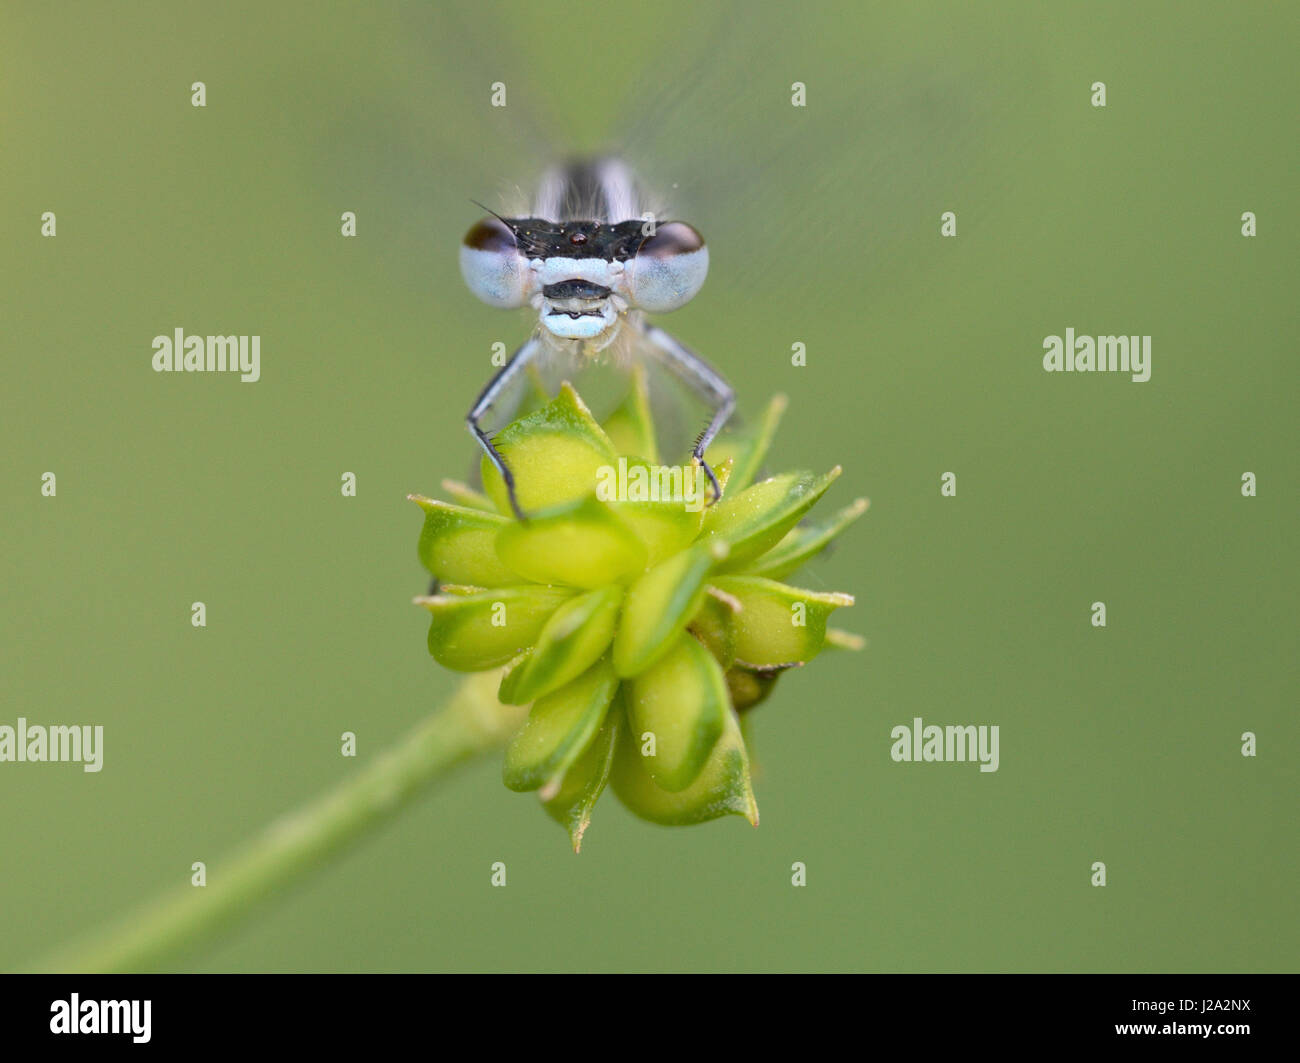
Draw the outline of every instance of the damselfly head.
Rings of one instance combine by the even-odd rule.
[[[683,306],[700,290],[708,271],[708,250],[698,231],[680,220],[661,223],[640,219],[612,222],[592,220],[554,221],[538,217],[508,218],[492,215],[481,220],[465,234],[460,253],[461,270],[471,291],[486,304],[502,308],[535,307],[542,327],[554,336],[567,339],[594,340],[607,334],[628,310],[663,312]]]

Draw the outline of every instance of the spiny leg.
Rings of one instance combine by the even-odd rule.
[[[710,482],[713,492],[712,502],[719,501],[722,491],[715,474],[704,458],[705,451],[729,418],[735,407],[735,393],[726,380],[703,359],[662,329],[652,325],[645,325],[644,335],[664,357],[664,363],[674,375],[714,411],[708,424],[697,438],[693,451],[693,457],[700,462]]]
[[[542,348],[541,342],[534,336],[520,347],[506,364],[488,383],[467,416],[467,425],[501,476],[506,487],[511,507],[517,519],[523,523],[527,519],[518,503],[513,475],[505,462],[504,458],[479,422],[531,359],[535,357]]]

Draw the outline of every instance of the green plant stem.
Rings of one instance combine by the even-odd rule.
[[[155,970],[167,959],[210,936],[215,930],[247,915],[265,901],[410,805],[430,784],[475,755],[502,746],[521,721],[525,710],[501,705],[494,695],[501,673],[493,671],[467,677],[451,700],[392,748],[348,776],[314,802],[271,823],[261,834],[227,860],[208,866],[206,887],[187,885],[154,900],[115,927],[43,959],[32,970],[63,972],[117,972]]]

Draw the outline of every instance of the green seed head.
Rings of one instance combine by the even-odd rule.
[[[809,513],[840,473],[838,466],[822,476],[796,471],[753,483],[785,404],[775,398],[754,430],[718,441],[708,455],[724,488],[722,498],[707,508],[697,488],[705,483],[698,466],[668,469],[657,465],[657,445],[641,378],[627,400],[602,426],[567,383],[553,401],[511,423],[495,439],[513,473],[525,523],[514,519],[505,485],[491,464],[483,461],[484,493],[446,483],[454,503],[410,496],[426,513],[418,556],[439,583],[438,593],[416,600],[431,613],[428,648],[439,664],[463,673],[502,669],[499,701],[532,708],[505,750],[504,781],[512,790],[535,791],[578,849],[597,800],[608,785],[632,812],[657,824],[692,824],[734,813],[759,822],[739,716],[769,696],[781,672],[808,663],[826,646],[856,647],[862,640],[827,626],[832,611],[854,603],[849,595],[804,590],[782,582],[866,510],[861,499],[821,525],[808,520]]]

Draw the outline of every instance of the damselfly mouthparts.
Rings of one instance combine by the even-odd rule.
[[[643,314],[675,310],[689,301],[701,288],[708,270],[708,250],[699,232],[683,221],[659,221],[643,211],[639,189],[629,169],[616,159],[566,164],[548,171],[540,182],[529,217],[508,218],[493,213],[468,230],[459,253],[462,272],[472,292],[489,305],[504,308],[533,307],[540,315],[534,332],[483,390],[467,417],[469,428],[501,475],[517,518],[526,519],[518,504],[512,472],[482,423],[485,415],[529,366],[562,357],[582,362],[608,356],[654,359],[704,402],[712,413],[694,445],[693,456],[707,474],[715,502],[721,492],[716,476],[704,459],[705,451],[734,410],[734,391],[710,365],[663,330],[645,321]]]

